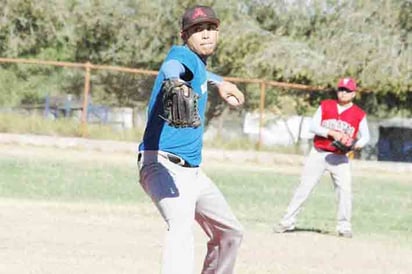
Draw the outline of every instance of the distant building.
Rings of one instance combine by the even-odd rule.
[[[377,155],[378,161],[412,162],[412,119],[394,118],[392,119],[384,120],[379,123],[379,138],[377,144]]]

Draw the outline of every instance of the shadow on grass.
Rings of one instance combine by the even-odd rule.
[[[284,232],[286,233],[290,233],[305,232],[309,232],[321,234],[326,235],[332,235],[332,233],[330,231],[314,228],[296,227],[295,229]]]

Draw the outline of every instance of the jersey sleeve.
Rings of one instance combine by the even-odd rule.
[[[207,77],[208,81],[212,83],[213,85],[217,85],[221,83],[222,81],[223,83],[223,77],[220,76],[212,72],[208,71],[207,72]]]

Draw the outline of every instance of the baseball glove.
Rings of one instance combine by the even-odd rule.
[[[341,139],[343,140],[334,140],[332,143],[332,145],[338,149],[340,151],[344,153],[348,153],[348,152],[353,150],[355,142],[356,141],[349,137],[345,138]]]
[[[198,99],[199,97],[187,83],[181,80],[175,79],[169,79],[164,81],[161,90],[163,94],[163,115],[159,116],[166,121],[169,125],[177,128],[190,127],[196,128],[201,125],[201,122],[198,109]]]

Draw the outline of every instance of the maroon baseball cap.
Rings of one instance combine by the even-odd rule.
[[[218,26],[219,26],[220,22],[220,21],[217,17],[215,12],[214,11],[211,7],[198,5],[193,7],[186,10],[182,18],[182,31],[186,30],[192,26],[201,23],[212,23]]]
[[[337,84],[338,89],[345,89],[353,92],[356,91],[357,87],[356,81],[353,78],[347,77],[339,80],[338,85]]]

